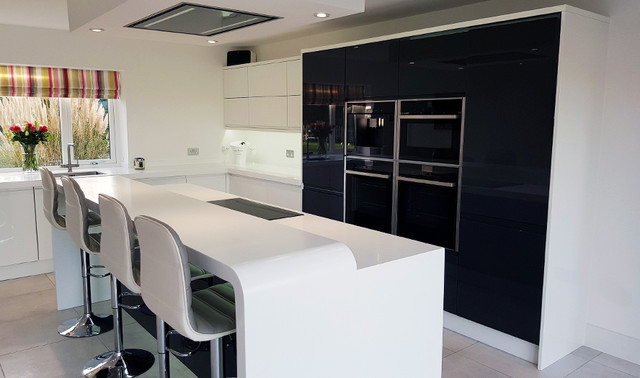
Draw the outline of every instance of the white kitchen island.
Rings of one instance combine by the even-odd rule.
[[[205,202],[233,197],[228,194],[188,184],[155,187],[118,176],[78,178],[87,199],[96,204],[100,193],[112,196],[124,203],[132,217],[145,214],[160,219],[173,227],[186,245],[195,250],[188,259],[233,284],[236,297],[238,377],[272,377],[439,377],[441,373],[444,257],[442,248],[306,214],[290,218],[268,221]],[[56,278],[73,277],[76,272],[63,272],[64,264],[56,264]],[[55,251],[54,257],[69,251]]]

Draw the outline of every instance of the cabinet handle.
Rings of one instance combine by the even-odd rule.
[[[456,183],[449,182],[445,182],[429,180],[420,179],[404,177],[398,176],[398,181],[402,181],[407,182],[422,184],[452,188],[456,186]]]
[[[348,170],[345,170],[345,173],[348,174],[363,176],[368,177],[384,179],[390,179],[392,175],[387,174],[383,174],[364,172]]]
[[[399,119],[433,119],[437,120],[450,119],[457,119],[461,116],[457,115],[401,115],[400,114]]]

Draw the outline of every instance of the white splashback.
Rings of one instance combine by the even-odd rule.
[[[300,133],[253,130],[244,130],[226,129],[224,135],[222,143],[223,150],[226,163],[231,163],[231,152],[229,148],[230,143],[235,141],[242,140],[250,143],[250,149],[247,154],[247,164],[257,164],[278,166],[294,168],[301,168],[301,150],[302,146]],[[286,158],[286,150],[294,150],[294,158]]]

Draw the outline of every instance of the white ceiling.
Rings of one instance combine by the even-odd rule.
[[[208,39],[214,38],[222,45],[239,45],[250,46],[262,40],[276,38],[297,33],[313,33],[333,30],[475,3],[487,0],[257,0],[195,0],[185,1],[213,7],[232,9],[282,17],[281,19],[268,22],[210,37],[204,37],[128,28],[123,26],[183,2],[179,0],[0,0],[0,24],[16,25],[49,29],[66,30],[75,34],[93,34],[89,28],[103,28],[105,34],[117,37],[170,42],[198,45],[206,45]],[[312,15],[320,11],[327,12],[332,16],[327,19],[318,19]]]

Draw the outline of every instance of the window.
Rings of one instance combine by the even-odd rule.
[[[67,162],[67,144],[74,143],[72,159],[74,163],[77,159],[80,164],[115,162],[114,128],[115,124],[114,112],[117,100],[74,98],[4,97],[0,97],[0,168],[21,167],[22,157],[19,144],[11,141],[11,134],[9,129],[12,125],[36,121],[47,126],[51,134],[51,141],[39,144],[36,150],[40,160],[40,165],[59,165]]]

